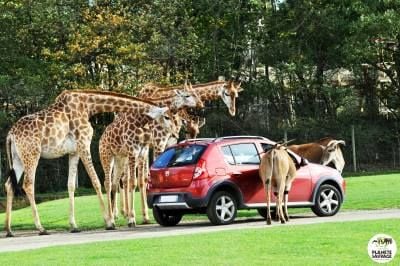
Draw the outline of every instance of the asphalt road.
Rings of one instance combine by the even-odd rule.
[[[89,231],[78,233],[54,232],[50,231],[51,235],[43,236],[38,236],[36,232],[25,232],[15,231],[16,237],[10,238],[5,238],[5,232],[0,237],[0,252],[27,250],[53,246],[77,244],[116,240],[138,239],[194,234],[231,230],[262,228],[268,229],[276,226],[298,225],[313,224],[331,222],[360,221],[383,219],[400,218],[400,209],[390,209],[388,210],[362,211],[340,212],[336,215],[332,217],[317,217],[312,214],[302,215],[293,215],[291,221],[285,225],[275,222],[268,227],[263,219],[255,219],[239,220],[230,225],[220,226],[213,226],[208,221],[190,222],[183,222],[173,227],[162,227],[156,224],[148,225],[139,225],[135,228],[119,228],[118,230],[110,231],[101,230],[95,231]]]

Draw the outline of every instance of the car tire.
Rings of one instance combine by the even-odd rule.
[[[266,219],[267,215],[267,208],[261,208],[257,209],[257,210],[259,214],[259,215],[265,219]],[[271,215],[272,219],[275,219],[276,215],[276,209],[274,208],[270,208]]]
[[[174,226],[178,224],[181,220],[183,215],[179,213],[170,213],[167,211],[162,210],[155,206],[153,208],[153,216],[157,223],[163,226]]]
[[[237,202],[234,196],[230,193],[226,191],[218,191],[212,196],[210,201],[207,207],[207,215],[211,223],[215,225],[224,225],[232,223],[236,217],[237,213]]]
[[[336,214],[339,210],[341,206],[342,203],[341,194],[336,187],[333,186],[328,184],[324,184],[319,187],[317,192],[316,197],[314,204],[311,208],[314,213],[318,216],[322,217],[327,216],[332,216]]]

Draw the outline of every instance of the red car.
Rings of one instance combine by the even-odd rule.
[[[155,161],[151,166],[147,200],[149,205],[153,210],[154,219],[162,226],[171,226],[178,224],[184,214],[193,213],[206,213],[211,223],[216,225],[233,223],[238,209],[257,209],[260,214],[265,217],[266,213],[266,194],[259,175],[260,154],[276,142],[263,137],[238,136],[209,139],[197,139],[185,141],[166,149]],[[312,163],[308,163],[298,170],[289,194],[289,207],[310,207],[317,216],[332,216],[338,212],[344,199],[345,193],[345,182],[340,173],[332,168]],[[272,207],[276,198],[272,195]]]

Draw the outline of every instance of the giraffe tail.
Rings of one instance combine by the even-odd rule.
[[[21,196],[25,195],[25,193],[23,189],[18,185],[18,182],[16,174],[12,164],[12,159],[11,150],[12,138],[10,134],[8,136],[7,134],[6,145],[7,160],[9,169],[6,174],[6,179],[4,180],[10,180],[13,191],[15,196]]]

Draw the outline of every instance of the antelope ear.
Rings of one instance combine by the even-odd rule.
[[[164,107],[160,108],[161,107],[152,106],[149,111],[145,113],[147,115],[153,119],[157,119],[161,117],[168,109],[168,107]]]
[[[240,92],[244,90],[241,86],[242,81],[239,81],[239,83],[237,83],[235,87],[237,88],[237,92]]]
[[[342,144],[344,147],[346,145],[344,140],[338,140],[337,143],[338,145]]]

